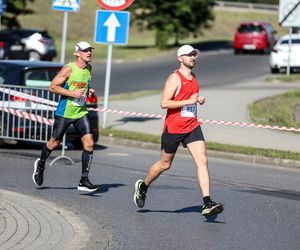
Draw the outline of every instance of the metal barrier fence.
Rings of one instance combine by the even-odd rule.
[[[43,88],[26,87],[11,85],[0,85],[0,139],[46,143],[50,137],[52,132],[52,127],[54,119],[54,114],[59,96]],[[62,155],[53,160],[50,165],[52,165],[57,159],[66,158],[73,163],[73,161],[68,157],[64,157],[65,141],[65,137],[64,135],[62,146]]]
[[[278,5],[268,4],[251,3],[241,2],[223,1],[216,1],[216,6],[225,7],[242,8],[251,9],[264,10],[277,11],[279,10],[279,6]]]

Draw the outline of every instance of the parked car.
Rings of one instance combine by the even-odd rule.
[[[300,34],[291,34],[291,36],[287,35],[282,36],[277,42],[275,46],[273,48],[269,58],[270,67],[271,73],[278,73],[279,71],[286,70],[288,66],[288,62],[289,63],[291,70],[298,71],[300,70]],[[290,49],[290,60],[289,57],[289,47]],[[289,44],[290,41],[290,46]]]
[[[1,57],[0,53],[0,58],[5,59],[17,59],[40,60],[46,60],[51,61],[57,54],[54,39],[49,35],[47,31],[43,30],[33,29],[15,29],[11,30],[4,30],[0,32],[0,48],[2,42],[2,47],[6,47],[6,52]]]
[[[234,51],[236,54],[241,52],[248,51],[255,51],[265,53],[269,53],[276,42],[276,32],[273,28],[271,24],[266,22],[260,21],[250,21],[246,22],[241,22],[237,28],[234,37],[234,41],[233,45],[234,47]]]
[[[24,54],[25,48],[25,44],[21,42],[17,35],[13,34],[4,34],[0,33],[0,57],[1,59],[5,59],[12,58],[10,59],[19,58],[25,58],[25,52]]]
[[[18,60],[0,60],[0,87],[18,87],[20,91],[27,93],[31,90],[30,94],[36,96],[48,99],[58,101],[59,96],[48,92],[49,91],[43,91],[43,97],[41,90],[47,90],[49,85],[56,74],[59,72],[63,65],[58,63],[38,61]],[[21,138],[24,131],[28,131],[29,121],[24,119],[20,122],[13,118],[13,116],[7,113],[0,111],[0,132],[7,131],[5,135],[9,138],[19,132],[18,138]],[[26,104],[27,100],[18,96],[9,96],[10,100],[3,100],[9,97],[3,98],[4,94],[0,91],[0,101],[9,101],[11,105],[20,105],[16,108],[20,108],[24,111],[29,112],[33,112],[32,106]],[[93,133],[94,140],[97,141],[99,137],[99,119],[97,111],[89,111],[89,117]],[[70,142],[77,148],[81,148],[82,146],[81,139],[72,125],[67,131],[66,139]],[[87,98],[87,108],[97,108],[97,95],[92,96]],[[42,111],[42,107],[36,114],[44,117],[47,112]],[[49,131],[43,131],[50,136],[51,134],[51,126]],[[32,126],[31,130],[34,134],[36,128]],[[37,126],[43,126],[39,122]],[[14,122],[19,124],[11,124]]]

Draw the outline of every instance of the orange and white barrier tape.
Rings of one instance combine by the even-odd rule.
[[[10,89],[0,87],[0,92],[6,93],[6,94],[23,98],[27,100],[29,100],[40,103],[45,104],[47,104],[53,106],[57,106],[58,104],[57,102],[44,99],[39,97],[24,93],[24,92],[17,91]]]
[[[203,119],[199,119],[200,122],[205,123],[213,124],[226,125],[236,126],[243,127],[247,127],[260,128],[267,129],[278,130],[289,131],[300,132],[300,128],[290,127],[285,126],[267,125],[258,124],[248,123],[234,122],[228,121],[210,120]]]
[[[53,125],[53,121],[52,119],[48,119],[44,117],[37,115],[22,111],[21,111],[14,109],[4,107],[0,107],[0,110],[22,118],[31,120],[36,121],[43,124],[49,125]]]
[[[248,123],[235,122],[229,121],[201,119],[198,120],[202,123],[215,124],[232,126],[259,128],[276,130],[287,131],[300,132],[300,128],[272,125],[267,125]],[[151,114],[140,112],[134,112],[111,109],[87,108],[91,111],[104,112],[123,115],[127,116],[144,117],[149,118],[162,119],[166,117],[164,115],[156,114]],[[5,108],[0,108],[0,109],[10,113],[27,119],[31,119],[38,122],[50,125],[52,125],[53,121],[43,117],[24,112],[13,109]],[[8,90],[0,87],[0,92],[3,92],[26,99],[45,104],[48,104],[53,106],[57,106],[57,102],[55,102],[20,92],[12,90]]]
[[[247,127],[260,128],[276,130],[282,130],[289,131],[300,132],[300,128],[289,127],[283,126],[265,125],[249,123],[245,123],[228,121],[213,120],[205,119],[199,119],[198,121],[201,123],[215,124],[224,125],[238,126],[243,127]],[[166,117],[162,115],[150,114],[139,112],[132,112],[119,110],[111,109],[90,109],[96,111],[112,113],[124,115],[141,117],[152,118],[162,119]]]

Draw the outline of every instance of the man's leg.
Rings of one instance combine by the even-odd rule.
[[[197,173],[198,181],[203,197],[210,196],[210,180],[208,166],[208,161],[206,151],[205,142],[203,141],[195,141],[188,144],[187,145],[188,148],[196,164],[197,168]]]
[[[81,178],[78,186],[77,189],[81,191],[85,191],[92,192],[98,190],[99,187],[94,185],[90,182],[88,178],[90,169],[92,163],[93,153],[94,141],[92,135],[93,134],[87,134],[82,137],[83,148],[82,157],[82,167]]]
[[[171,153],[171,154],[164,152],[164,150],[162,150],[160,156],[160,160],[153,164],[149,169],[144,181],[145,185],[148,186],[165,171],[169,169],[170,168],[175,155],[175,153]]]
[[[149,168],[148,172],[144,181],[142,180],[138,180],[135,184],[135,188],[134,201],[137,206],[141,208],[144,207],[146,197],[146,193],[149,186],[155,179],[159,177],[162,173],[170,168],[175,155],[175,153],[166,153],[163,149],[160,156],[160,160],[155,163]]]
[[[67,129],[70,125],[72,121],[71,119],[67,119],[62,117],[56,117],[54,122],[52,135],[50,139],[47,143],[43,148],[41,155],[41,157],[35,161],[34,165],[34,169],[33,173],[32,178],[35,184],[39,186],[42,185],[43,181],[43,174],[45,167],[45,163],[47,159],[52,151],[53,150],[60,145],[61,140]]]
[[[37,159],[34,164],[34,170],[32,176],[33,182],[38,186],[42,185],[43,181],[43,177],[45,166],[46,161],[49,156],[54,149],[59,146],[60,142],[60,140],[54,139],[52,136],[49,141],[45,144],[42,150],[40,158]]]
[[[93,138],[91,134],[87,134],[82,137],[83,148],[82,157],[82,177],[88,177],[89,171],[92,163],[93,153],[93,149],[94,143]]]
[[[224,208],[222,204],[221,203],[217,203],[211,200],[210,195],[210,179],[208,167],[208,160],[207,158],[205,142],[201,140],[202,141],[195,141],[188,144],[187,145],[188,148],[196,164],[197,168],[197,175],[199,184],[203,197],[203,201],[204,205],[203,206],[202,215],[207,216],[211,216],[222,212]]]

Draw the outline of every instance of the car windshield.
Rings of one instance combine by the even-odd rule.
[[[258,25],[248,24],[246,25],[241,25],[238,30],[241,33],[253,33],[257,32],[258,33],[262,32],[263,28],[261,25]]]
[[[59,71],[59,68],[44,68],[40,69],[30,69],[26,70],[24,77],[26,86],[46,87],[48,87],[49,86],[52,80]]]
[[[293,44],[299,44],[300,46],[300,39],[292,39],[291,42]],[[289,39],[284,39],[286,40],[282,40],[280,44],[289,44]]]
[[[0,84],[11,84],[20,85],[18,76],[20,75],[18,74],[16,74],[14,68],[7,65],[2,65],[1,63],[0,68]]]

